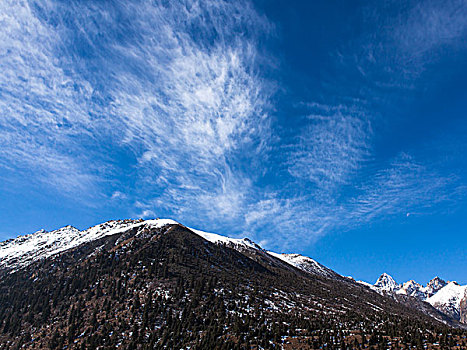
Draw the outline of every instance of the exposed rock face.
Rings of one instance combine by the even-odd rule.
[[[400,287],[391,276],[385,273],[383,273],[378,279],[374,285],[376,288],[382,291],[388,292],[392,292],[400,288]]]
[[[430,304],[442,312],[456,320],[461,320],[461,303],[464,298],[467,291],[467,286],[462,286],[455,282],[450,282],[442,288],[435,294],[431,297],[425,300]]]
[[[466,324],[467,324],[467,291],[460,303],[460,322]]]
[[[447,284],[446,282],[437,276],[430,281],[426,287],[426,297],[428,298],[432,296]]]
[[[421,300],[425,299],[426,295],[423,289],[423,286],[413,280],[412,280],[405,282],[401,288],[398,292],[398,293],[403,294],[405,294],[409,296],[415,297]]]

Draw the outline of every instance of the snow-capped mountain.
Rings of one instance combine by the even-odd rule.
[[[34,262],[48,258],[84,244],[99,240],[104,237],[129,233],[138,235],[142,232],[174,225],[184,226],[173,220],[167,219],[145,220],[118,220],[106,222],[81,231],[74,227],[68,226],[49,232],[42,230],[32,234],[22,236],[0,243],[0,271],[10,273],[26,267]],[[438,277],[434,277],[425,287],[412,280],[399,285],[390,275],[383,273],[373,285],[365,282],[358,282],[381,294],[404,295],[425,301],[442,312],[457,320],[467,319],[467,310],[461,306],[467,304],[466,290],[467,286],[460,286],[454,282],[447,283]],[[213,243],[235,249],[241,253],[250,253],[261,259],[270,259],[271,263],[285,263],[308,273],[329,278],[337,278],[342,277],[332,270],[320,264],[311,258],[297,254],[284,254],[267,251],[254,242],[247,238],[233,238],[184,227],[206,240]],[[115,244],[119,243],[118,239]]]
[[[432,296],[426,299],[426,301],[439,310],[449,315],[455,319],[461,320],[461,315],[464,316],[462,311],[460,307],[462,301],[467,299],[467,286],[462,286],[454,282],[450,282],[442,288]]]
[[[174,225],[179,223],[170,219],[157,219],[153,220],[116,220],[103,223],[81,231],[74,227],[68,226],[49,232],[42,230],[35,233],[22,236],[0,243],[0,270],[6,269],[13,271],[25,267],[34,262],[60,253],[91,241],[97,240],[103,237],[118,234],[142,227],[155,228],[160,228],[166,225]],[[283,254],[266,251],[260,246],[248,238],[232,238],[195,229],[188,228],[193,232],[210,242],[227,246],[240,251],[251,249],[274,257],[306,272],[330,277],[338,274],[310,258],[299,254]]]
[[[415,281],[411,280],[404,283],[397,292],[399,294],[403,294],[417,298],[423,300],[426,298],[426,288],[421,285]]]
[[[364,347],[356,344],[355,332],[368,344],[378,336],[385,341],[384,348],[397,344],[406,349],[418,339],[429,348],[449,326],[460,329],[445,341],[458,342],[464,340],[463,325],[418,299],[406,296],[381,295],[333,272],[309,258],[296,254],[279,254],[267,251],[248,239],[238,239],[190,229],[171,220],[112,221],[80,232],[70,227],[48,233],[43,231],[1,244],[3,268],[0,272],[0,314],[4,316],[0,322],[0,343],[16,348],[26,344],[25,348],[73,349],[92,348],[101,345],[111,348],[130,348],[137,343],[149,348],[252,348],[252,339],[256,348],[280,348],[287,344],[292,348],[305,347],[321,348]],[[169,334],[184,334],[189,336],[173,337]],[[335,338],[336,332],[342,332],[341,336]],[[412,332],[407,333],[407,324]]]
[[[399,289],[400,287],[391,276],[385,273],[383,273],[374,284],[374,287],[378,290],[386,292],[392,292]]]
[[[447,284],[446,282],[437,276],[430,281],[425,288],[426,293],[427,297],[430,297],[436,293]]]
[[[427,302],[437,309],[455,319],[460,320],[467,316],[461,306],[462,302],[467,303],[467,286],[461,286],[454,282],[446,282],[438,277],[433,278],[425,287],[413,280],[408,281],[402,284],[398,284],[390,275],[383,273],[373,285],[362,281],[357,281],[382,294],[389,293],[397,295],[406,295]]]
[[[34,262],[51,256],[89,242],[108,236],[124,232],[141,226],[160,227],[169,224],[175,224],[176,222],[172,220],[162,220],[118,220],[110,221],[97,225],[86,230],[81,231],[74,227],[68,226],[49,232],[42,230],[35,233],[21,236],[0,243],[0,270],[5,269],[11,269],[11,271],[24,267]]]

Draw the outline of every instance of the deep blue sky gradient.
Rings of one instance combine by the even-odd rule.
[[[112,219],[169,217],[195,228],[236,237],[248,236],[270,250],[306,254],[340,273],[373,282],[384,271],[400,282],[412,279],[424,284],[436,275],[467,284],[467,88],[467,7],[464,1],[239,1],[136,1],[71,2],[53,1],[6,1],[0,7],[4,19],[0,31],[0,239],[71,224],[81,229]]]

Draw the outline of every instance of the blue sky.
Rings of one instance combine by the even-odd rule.
[[[232,236],[248,236],[270,250],[307,254],[341,273],[372,282],[384,271],[401,281],[413,278],[424,283],[436,275],[467,284],[467,88],[467,7],[464,1],[218,1],[211,0],[189,1],[6,1],[0,5],[0,234],[2,240],[43,228],[50,230],[69,224],[82,229],[109,219],[169,217],[196,228]]]

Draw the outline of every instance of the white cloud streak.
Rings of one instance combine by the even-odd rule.
[[[326,87],[336,104],[305,103],[310,109],[308,118],[294,142],[286,148],[288,158],[287,169],[293,179],[279,192],[273,192],[270,199],[262,200],[251,206],[246,220],[254,227],[261,227],[262,222],[273,223],[277,234],[276,240],[268,240],[268,244],[286,247],[290,244],[297,246],[302,242],[312,242],[321,235],[331,231],[352,229],[376,221],[405,215],[409,212],[430,213],[441,206],[448,208],[464,189],[456,175],[437,172],[434,157],[425,162],[405,152],[384,161],[376,161],[373,146],[375,135],[373,128],[375,123],[380,131],[384,126],[373,106],[390,102],[396,110],[398,102],[394,97],[404,101],[407,87],[412,89],[425,70],[442,56],[460,49],[465,49],[467,9],[464,2],[452,1],[443,3],[429,2],[410,4],[402,10],[399,3],[388,2],[380,6],[369,6],[365,17],[372,30],[339,51],[335,56],[339,71],[348,71],[347,75],[338,77]],[[356,86],[354,72],[363,80],[361,85]],[[263,226],[259,231],[268,229]]]
[[[44,176],[38,178],[62,192],[94,192],[99,181],[98,172],[118,171],[119,164],[102,153],[101,143],[109,143],[123,149],[130,149],[137,158],[137,183],[132,195],[145,196],[147,203],[181,215],[181,219],[201,216],[240,217],[244,211],[255,175],[253,170],[235,166],[237,157],[255,157],[262,152],[270,133],[267,105],[274,87],[259,75],[257,60],[261,58],[255,40],[273,30],[267,20],[257,14],[248,1],[226,2],[204,0],[167,3],[157,1],[133,3],[115,2],[110,6],[76,3],[64,5],[54,1],[26,2],[5,2],[2,8],[0,43],[1,87],[0,111],[4,117],[0,121],[2,127],[0,162],[16,169],[36,170]],[[115,23],[118,16],[122,23]]]
[[[256,34],[249,36],[242,32],[240,40],[232,34],[238,31],[268,31],[268,23],[254,13],[247,3],[221,3],[208,1],[196,3],[189,9],[187,4],[133,9],[139,18],[151,20],[138,22],[140,32],[148,34],[132,45],[116,48],[122,55],[142,58],[146,61],[145,69],[151,73],[148,79],[129,71],[120,73],[114,80],[111,88],[113,97],[112,114],[119,116],[125,125],[126,131],[123,142],[135,150],[141,170],[141,181],[143,189],[145,183],[157,184],[162,191],[151,203],[177,212],[182,217],[205,215],[230,219],[237,218],[243,213],[254,176],[231,167],[241,152],[251,152],[252,156],[261,152],[262,142],[269,137],[269,120],[265,110],[273,88],[259,76],[255,67],[258,53],[255,47]],[[207,47],[193,38],[188,29],[196,25],[202,35],[216,35],[215,40]],[[197,214],[191,212],[195,202]],[[198,23],[200,17],[204,17],[205,21]],[[232,17],[232,13],[237,13],[240,17]]]
[[[465,186],[459,186],[458,178],[452,174],[446,175],[440,174],[428,164],[424,164],[406,153],[402,153],[372,173],[366,174],[366,180],[354,181],[348,194],[342,193],[342,188],[336,194],[335,189],[323,188],[305,195],[292,195],[282,192],[283,198],[278,197],[278,193],[270,194],[270,198],[262,200],[250,205],[246,220],[247,224],[253,232],[268,232],[267,246],[271,248],[293,251],[299,247],[313,243],[323,235],[336,230],[345,231],[383,220],[394,219],[403,221],[408,213],[415,212],[420,215],[431,214],[441,203],[444,210],[449,211],[465,193]],[[324,189],[335,193],[334,197],[330,195],[324,196],[321,193]]]
[[[392,160],[388,167],[380,170],[367,182],[360,187],[361,195],[357,196],[351,200],[348,220],[355,218],[361,222],[368,222],[382,215],[389,215],[404,214],[414,210],[421,211],[428,211],[439,203],[447,203],[453,195],[447,191],[452,190],[451,185],[455,184],[457,179],[453,176],[443,176],[428,166],[416,161],[408,154],[402,153],[396,159]]]
[[[384,2],[378,6],[371,5],[364,14],[365,21],[372,30],[351,44],[353,51],[350,55],[347,49],[339,54],[339,59],[351,69],[357,67],[361,74],[366,77],[373,89],[377,87],[382,89],[393,88],[413,89],[415,81],[433,64],[449,55],[455,56],[456,53],[467,49],[465,38],[467,34],[467,6],[463,0],[450,0],[442,2],[431,1],[412,1],[405,4],[395,1]],[[356,44],[362,49],[353,50]]]
[[[341,106],[334,107],[311,104],[312,113],[308,117],[308,122],[299,136],[298,144],[294,148],[291,154],[289,164],[289,171],[291,175],[306,181],[307,185],[332,194],[334,189],[348,183],[368,157],[370,153],[371,127],[370,122],[366,119],[365,114],[354,109]]]
[[[433,59],[437,58],[436,50],[444,46],[460,46],[466,49],[467,45],[464,40],[467,33],[467,6],[464,0],[451,0],[443,2],[434,1],[418,2],[414,5],[406,12],[401,14],[397,19],[395,24],[385,34],[393,40],[394,46],[399,50],[399,57],[404,63],[413,65],[421,63],[422,60],[428,63]]]
[[[92,90],[91,86],[84,81],[73,81],[58,64],[58,59],[54,54],[56,45],[59,41],[57,34],[36,18],[30,4],[25,1],[4,1],[0,6],[0,115],[0,165],[7,169],[15,169],[31,177],[30,181],[38,180],[54,188],[60,188],[64,193],[91,192],[96,179],[92,172],[83,170],[79,155],[80,149],[71,142],[70,136],[84,134],[88,131],[82,126],[89,123],[86,104]]]

